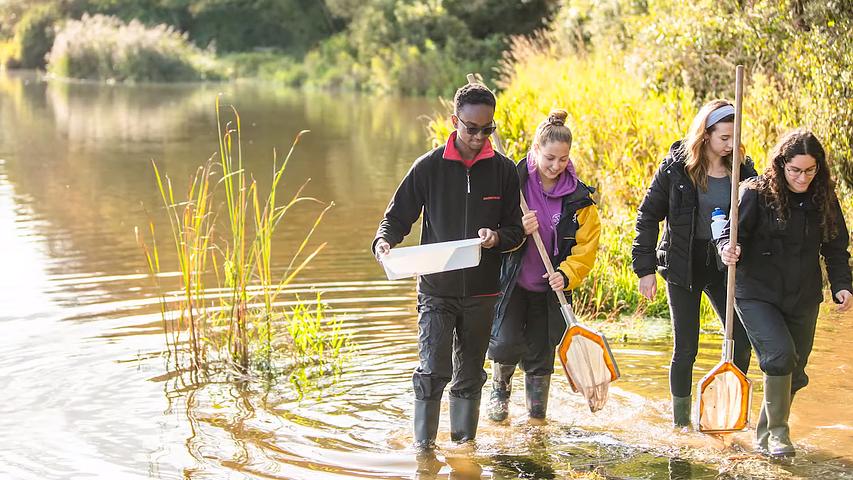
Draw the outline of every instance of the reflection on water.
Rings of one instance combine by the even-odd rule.
[[[727,443],[693,433],[676,433],[668,426],[667,375],[669,339],[630,338],[613,345],[624,376],[612,387],[609,405],[593,416],[580,397],[569,394],[565,380],[555,376],[548,424],[536,426],[526,424],[522,380],[516,377],[508,425],[496,425],[483,418],[476,446],[454,446],[448,437],[447,411],[443,411],[436,454],[418,456],[411,448],[411,372],[417,361],[413,281],[388,282],[369,254],[369,243],[391,192],[426,143],[421,115],[432,113],[438,104],[432,100],[367,98],[342,94],[306,94],[252,85],[110,86],[42,81],[32,75],[0,76],[0,242],[5,272],[0,289],[0,329],[0,375],[6,396],[0,404],[0,478],[305,478],[564,478],[574,472],[598,472],[610,478],[692,479],[731,478],[853,478],[853,415],[846,407],[853,389],[852,317],[823,314],[810,370],[812,384],[797,396],[792,417],[793,435],[802,452],[791,464],[773,464],[749,453],[750,433],[735,435]],[[320,387],[300,397],[290,383],[213,377],[201,382],[169,369],[158,303],[132,232],[134,226],[163,218],[150,164],[153,159],[179,184],[217,149],[213,101],[218,92],[239,107],[247,167],[268,185],[274,148],[287,149],[298,130],[312,130],[298,146],[284,188],[291,191],[311,177],[306,194],[337,203],[313,239],[330,244],[282,298],[321,292],[358,347],[338,379],[317,378]],[[719,336],[703,336],[696,379],[719,359]],[[296,226],[285,228],[276,248],[288,249],[303,237]],[[303,208],[292,220],[305,225],[317,213]]]

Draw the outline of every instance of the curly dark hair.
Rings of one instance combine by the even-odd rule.
[[[467,104],[476,105],[488,105],[494,109],[496,106],[496,99],[493,93],[484,85],[477,83],[471,83],[460,87],[456,92],[454,96],[454,113],[458,113],[463,106]]]
[[[750,180],[746,187],[756,189],[762,196],[783,223],[788,219],[789,213],[788,205],[791,192],[788,187],[785,175],[785,167],[796,155],[811,155],[816,161],[817,171],[808,189],[811,200],[818,210],[823,241],[828,241],[836,237],[838,233],[837,210],[832,206],[838,201],[835,191],[835,182],[831,179],[824,149],[814,134],[806,129],[798,129],[785,134],[772,149],[768,157],[769,164],[761,175]]]

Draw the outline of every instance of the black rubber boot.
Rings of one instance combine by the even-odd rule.
[[[468,399],[456,397],[452,395],[449,397],[451,441],[460,442],[467,442],[475,439],[478,424],[480,401],[480,397]]]
[[[764,375],[764,396],[762,408],[766,418],[766,431],[760,431],[756,428],[757,441],[760,445],[762,433],[766,438],[766,452],[773,456],[795,456],[795,449],[791,441],[788,421],[790,413],[791,397],[791,374],[782,376]]]
[[[507,365],[496,363],[493,363],[493,385],[488,408],[488,416],[492,421],[501,422],[507,419],[508,415],[508,408],[511,391],[511,379],[516,367],[515,365]]]
[[[676,427],[689,427],[691,424],[691,396],[683,397],[672,396],[673,424]]]
[[[550,375],[537,376],[525,374],[525,391],[526,403],[529,417],[535,419],[544,419],[546,415],[548,401],[550,382]]]
[[[415,448],[420,450],[433,449],[435,444],[439,422],[440,410],[440,400],[416,400],[414,412],[414,430]]]

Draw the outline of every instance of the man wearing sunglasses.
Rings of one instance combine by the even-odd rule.
[[[396,191],[379,226],[372,248],[377,260],[385,255],[409,233],[412,225],[423,212],[421,243],[426,244],[480,237],[483,248],[480,265],[471,268],[420,276],[418,280],[418,342],[420,362],[413,375],[415,398],[414,420],[415,446],[419,449],[433,449],[439,422],[440,403],[445,387],[450,383],[449,399],[451,439],[458,442],[473,440],[476,434],[482,388],[488,377],[483,367],[498,292],[501,253],[517,249],[523,241],[518,178],[513,161],[493,150],[488,136],[494,131],[495,96],[484,85],[469,84],[457,90],[451,120],[455,129],[445,144],[425,154],[416,160]]]

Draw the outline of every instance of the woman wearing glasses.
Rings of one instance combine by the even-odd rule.
[[[512,376],[518,363],[525,373],[524,383],[529,418],[544,419],[546,412],[551,375],[554,369],[555,348],[560,342],[566,327],[555,291],[566,290],[567,296],[589,273],[594,263],[598,246],[600,227],[599,216],[591,195],[595,190],[579,180],[569,156],[572,140],[571,130],[566,126],[567,111],[555,109],[536,129],[531,152],[517,166],[522,191],[531,211],[522,217],[525,235],[530,235],[538,229],[556,272],[549,276],[533,241],[529,239],[522,248],[504,256],[501,271],[501,297],[498,303],[487,356],[493,360],[493,386],[488,413],[493,422],[507,419]]]
[[[838,310],[847,311],[853,304],[848,248],[848,232],[829,172],[824,150],[812,132],[798,130],[785,135],[771,151],[768,167],[762,175],[743,184],[740,197],[738,227],[738,247],[729,246],[729,228],[725,227],[719,241],[721,259],[727,265],[737,264],[736,287],[736,307],[758,356],[760,368],[764,373],[764,398],[756,431],[757,447],[773,456],[791,456],[795,451],[789,436],[788,418],[793,394],[808,384],[808,377],[804,370],[812,349],[819,306],[823,299],[823,285],[819,257],[823,256],[833,300],[840,305]]]
[[[691,415],[692,370],[698,352],[701,294],[705,293],[722,322],[724,318],[726,298],[726,276],[718,262],[712,241],[711,214],[718,207],[728,215],[730,204],[734,107],[726,100],[714,100],[704,105],[695,117],[685,139],[673,143],[659,168],[639,208],[632,252],[632,266],[639,279],[639,292],[647,298],[654,299],[657,289],[656,269],[665,280],[671,320],[674,332],[674,345],[669,375],[672,404],[673,424],[677,427],[689,427]],[[751,354],[749,342],[741,322],[737,320],[734,327],[734,363],[742,372],[747,373]],[[740,179],[756,176],[752,161],[747,158],[740,168]],[[659,223],[666,220],[662,238],[658,243]]]

